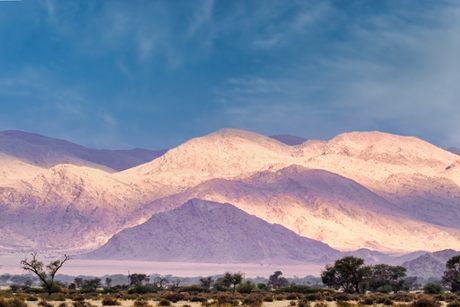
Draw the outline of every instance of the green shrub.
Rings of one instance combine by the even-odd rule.
[[[27,296],[26,299],[26,301],[38,301],[38,297],[34,296]]]
[[[252,282],[250,281],[246,281],[246,282],[241,284],[236,287],[236,291],[243,294],[249,294],[256,289],[256,285]]]
[[[440,294],[444,292],[444,288],[440,285],[435,283],[428,283],[424,285],[423,288],[424,293],[429,294]]]

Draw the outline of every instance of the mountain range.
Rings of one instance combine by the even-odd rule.
[[[245,222],[238,225],[242,236],[250,234],[251,246],[259,249],[259,258],[250,258],[250,253],[241,249],[241,254],[226,257],[232,245],[236,247],[238,238],[219,236],[227,245],[218,247],[224,252],[219,261],[271,261],[276,258],[286,262],[332,259],[340,254],[361,249],[384,253],[401,254],[419,251],[434,252],[445,249],[460,249],[460,156],[416,138],[377,132],[357,132],[341,134],[327,142],[282,136],[267,137],[247,131],[223,129],[206,136],[196,138],[167,151],[153,151],[138,149],[131,151],[93,150],[65,141],[17,131],[0,131],[0,250],[10,251],[27,250],[62,250],[80,253],[93,251],[91,257],[106,255],[129,255],[140,247],[123,245],[121,237],[132,243],[156,238],[148,244],[168,247],[167,242],[181,242],[177,234],[163,229],[169,220],[179,224],[173,228],[192,235],[188,252],[189,258],[180,255],[178,244],[172,244],[170,253],[152,253],[152,259],[163,261],[174,259],[178,261],[211,261],[218,251],[211,249],[213,241],[199,240],[203,230],[193,212],[207,212],[206,223],[227,225],[215,230],[220,233],[231,226],[225,215]],[[274,250],[262,257],[259,246],[270,243],[255,244],[275,231],[282,237],[271,236]],[[303,244],[318,253],[314,256],[292,249]],[[282,254],[278,246],[283,240],[287,244]],[[121,246],[126,246],[126,250],[114,253]]]

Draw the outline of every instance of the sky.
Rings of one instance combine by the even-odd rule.
[[[208,134],[222,128],[237,128],[266,135],[290,134],[312,139],[328,140],[341,133],[355,131],[379,131],[402,135],[412,135],[444,148],[460,145],[460,3],[456,1],[387,1],[233,0],[165,0],[125,0],[71,1],[37,0],[3,1],[0,5],[0,130],[20,130],[63,139],[92,148],[127,149],[139,147],[153,149],[172,148],[192,138]]]

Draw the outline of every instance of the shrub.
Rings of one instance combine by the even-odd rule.
[[[308,301],[304,300],[300,300],[298,303],[298,307],[310,307],[310,305]]]
[[[271,294],[266,294],[264,297],[264,301],[267,302],[273,302],[274,300],[274,296]]]
[[[241,284],[236,287],[236,291],[243,294],[244,293],[249,294],[254,290],[256,289],[256,285],[252,282],[250,281],[246,281],[246,282]]]
[[[264,296],[260,294],[251,294],[244,298],[243,303],[245,305],[253,306],[254,307],[261,307],[264,300]]]
[[[184,286],[180,287],[179,293],[180,292],[209,292],[210,290],[205,288],[198,285],[187,285],[189,286]]]
[[[304,298],[308,301],[317,301],[322,300],[322,296],[316,293],[311,293],[313,294],[305,294]]]
[[[157,306],[171,306],[171,302],[167,299],[163,298],[158,302]]]
[[[290,301],[290,306],[296,306],[296,302],[294,301]]]
[[[74,307],[93,307],[95,306],[89,303],[90,302],[80,301],[76,301],[72,302],[72,304]]]
[[[379,287],[375,290],[378,292],[383,293],[389,293],[393,291],[393,289],[391,285],[384,285]]]
[[[163,298],[174,303],[176,303],[178,301],[184,300],[185,298],[185,296],[183,294],[175,292],[167,292],[161,297]],[[164,306],[168,306],[170,305],[166,305]]]
[[[28,306],[27,303],[26,303],[18,298],[15,297],[15,298],[10,299],[8,302],[8,307],[26,307]]]
[[[359,303],[363,305],[373,305],[374,303],[374,298],[369,296],[365,297],[359,302]]]
[[[225,293],[222,293],[218,295],[217,298],[218,305],[222,305],[227,304],[234,305],[234,300],[229,294]]]
[[[26,296],[26,301],[38,301],[38,297],[34,296],[28,296],[27,298]]]
[[[442,286],[438,284],[434,283],[428,283],[424,285],[423,289],[424,293],[429,294],[440,294],[444,292],[444,290]]]
[[[383,303],[385,305],[389,306],[394,304],[395,303],[391,300],[392,299],[386,298]]]
[[[390,294],[390,298],[395,301],[398,302],[410,302],[414,300],[414,295],[409,293],[396,293],[391,295]]]
[[[452,301],[446,305],[448,306],[446,307],[460,307],[460,301],[458,300],[454,300]]]
[[[144,286],[139,286],[132,288],[128,290],[128,294],[137,294],[156,293],[158,289],[158,288],[155,287],[150,285],[146,285]]]
[[[66,299],[65,295],[62,293],[54,293],[49,296],[48,300],[53,301],[65,301]]]
[[[412,302],[409,306],[412,307],[440,307],[441,305],[442,304],[434,299],[434,298],[427,295],[421,295],[418,299]]]
[[[111,297],[107,295],[107,296],[104,297],[102,301],[102,305],[105,306],[116,306],[120,305],[120,302],[119,302],[114,298]]]
[[[264,291],[268,290],[268,288],[266,284],[264,283],[258,283],[257,286],[257,288]]]
[[[284,295],[280,294],[276,295],[275,296],[275,300],[281,301],[279,300],[284,300],[285,296],[284,298]]]
[[[357,305],[349,302],[347,301],[337,300],[337,306],[340,307],[357,307]]]
[[[315,303],[314,307],[328,307],[328,304],[324,302],[319,302]]]
[[[349,294],[345,293],[337,293],[333,295],[333,299],[337,301],[348,301],[352,300],[351,297],[353,297]]]
[[[205,297],[201,296],[193,296],[190,300],[190,302],[203,302],[208,300]]]
[[[133,307],[151,307],[151,305],[149,305],[147,301],[142,299],[136,299],[133,304]]]
[[[60,307],[68,307],[67,303],[63,302],[62,302],[57,306]]]
[[[290,293],[286,295],[285,298],[287,300],[298,300],[299,298],[299,294],[297,293]]]
[[[80,301],[84,301],[85,299],[83,296],[79,295],[80,296],[75,296],[72,300],[76,302]]]

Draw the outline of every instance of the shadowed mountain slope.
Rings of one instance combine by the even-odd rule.
[[[60,164],[72,164],[80,166],[87,166],[109,170],[119,171],[134,167],[153,160],[164,154],[167,150],[154,151],[145,149],[137,148],[133,150],[119,150],[91,149],[63,140],[50,138],[36,134],[12,130],[0,132],[0,152],[16,157],[35,165],[47,168]]]
[[[194,199],[174,210],[154,215],[146,222],[138,226],[124,230],[112,237],[104,246],[83,256],[90,259],[128,259],[162,261],[181,261],[220,263],[294,263],[300,261],[316,261],[323,262],[336,258],[339,252],[320,242],[299,236],[280,225],[273,225],[246,213],[229,204],[224,204]]]
[[[438,250],[453,246],[460,246],[460,231],[431,224],[413,217],[412,213],[405,211],[353,181],[338,175],[322,170],[312,170],[299,166],[291,166],[275,172],[260,172],[242,180],[232,180],[216,179],[208,181],[188,191],[158,200],[142,208],[143,212],[158,212],[170,210],[193,198],[197,198],[212,201],[231,203],[243,211],[275,224],[280,224],[300,235],[324,242],[340,250],[353,250],[361,248],[367,248],[372,250],[405,252],[417,250]],[[438,241],[433,238],[444,238]]]
[[[308,140],[305,138],[287,134],[282,134],[280,135],[275,135],[269,136],[269,137],[287,145],[292,146],[298,145],[303,143]]]

